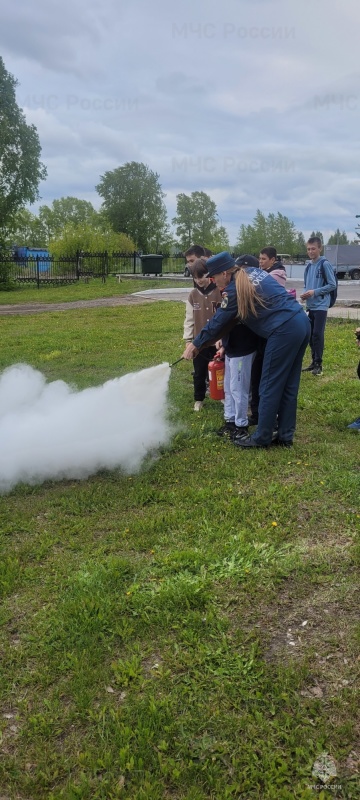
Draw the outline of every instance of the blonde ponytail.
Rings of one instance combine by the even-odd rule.
[[[255,287],[244,270],[241,268],[237,270],[235,277],[237,296],[238,311],[239,315],[242,319],[246,319],[250,312],[255,317],[257,316],[256,303],[263,305],[262,301],[258,298]]]

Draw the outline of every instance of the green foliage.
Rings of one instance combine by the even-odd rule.
[[[299,255],[305,255],[306,253],[306,243],[304,235],[302,232],[298,232],[296,243],[296,254]]]
[[[229,247],[228,235],[223,225],[219,226],[219,220],[215,203],[205,192],[199,191],[193,191],[190,196],[183,193],[177,195],[177,213],[172,221],[176,228],[176,232],[180,248],[184,251],[193,244],[199,244],[214,251],[220,251]]]
[[[320,242],[324,243],[324,238],[322,232],[318,231],[312,231],[312,232],[309,237],[309,238],[313,237],[317,237],[322,241]]]
[[[10,276],[11,272],[11,266],[10,262],[0,261],[0,292],[5,292],[3,291],[9,292],[14,289],[14,285],[12,281]]]
[[[15,89],[17,85],[17,81],[6,69],[2,58],[0,56],[0,94],[1,98],[0,117],[0,161],[1,165],[0,182],[0,237],[4,240],[4,233],[12,216],[26,203],[33,203],[38,197],[38,183],[46,178],[46,168],[40,161],[41,149],[38,135],[35,126],[27,124],[23,112],[16,103]]]
[[[68,223],[62,230],[58,237],[50,240],[49,247],[51,254],[56,258],[63,256],[76,256],[77,251],[81,250],[91,252],[119,252],[130,253],[135,250],[135,244],[129,237],[122,233],[117,233],[110,227],[98,227],[88,224],[76,224]]]
[[[349,240],[345,231],[341,232],[339,228],[337,228],[335,232],[329,237],[328,242],[329,245],[346,245],[350,244]]]
[[[89,226],[98,226],[101,222],[101,217],[89,201],[82,200],[75,197],[68,196],[59,199],[55,199],[50,207],[45,205],[39,207],[38,221],[43,231],[43,236],[48,244],[51,239],[56,239],[62,235],[64,229],[69,225],[74,227]]]
[[[279,212],[275,215],[274,213],[270,213],[267,217],[258,209],[252,224],[248,225],[241,224],[238,239],[235,246],[236,252],[241,253],[250,253],[257,256],[262,248],[266,246],[275,246],[278,252],[288,253],[291,255],[295,255],[304,253],[306,249],[304,238],[302,233],[297,231],[293,222],[288,218]]]
[[[145,164],[136,162],[128,162],[112,171],[105,173],[96,187],[97,191],[103,199],[103,210],[111,225],[115,231],[124,233],[134,241],[137,249],[149,253],[162,251],[170,238],[166,218],[166,210],[163,198],[165,197],[159,182],[159,175],[155,173]]]
[[[42,247],[46,248],[48,244],[48,240],[45,230],[39,217],[32,213],[27,208],[21,208],[9,219],[6,231],[6,243],[9,249],[15,244],[20,246],[35,247]]]

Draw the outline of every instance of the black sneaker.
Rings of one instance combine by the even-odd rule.
[[[248,427],[244,427],[236,426],[235,433],[231,435],[231,437],[232,441],[237,440],[249,435],[249,432]]]
[[[224,425],[219,429],[216,432],[218,436],[225,437],[231,437],[236,433],[237,429],[237,428],[234,422],[230,421],[226,421]]]
[[[269,446],[267,445],[260,445],[258,444],[254,441],[252,436],[245,436],[240,438],[234,439],[232,440],[234,445],[241,448],[250,448],[265,449]]]
[[[314,362],[313,364],[312,362],[307,368],[303,368],[302,371],[303,372],[312,372],[315,366]]]
[[[321,376],[323,371],[322,370],[322,366],[320,365],[315,365],[312,371],[312,374],[315,376]]]
[[[277,446],[286,448],[290,448],[294,445],[292,440],[282,440],[277,437],[278,438],[273,439],[271,444],[273,445],[271,446]]]

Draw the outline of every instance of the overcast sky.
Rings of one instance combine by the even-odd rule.
[[[258,207],[266,214],[279,211],[290,217],[307,236],[313,229],[323,231],[326,237],[338,226],[354,238],[355,215],[360,212],[360,124],[359,35],[360,8],[358,0],[166,0],[64,0],[18,0],[2,9],[0,44],[6,68],[19,80],[17,99],[29,122],[36,124],[42,147],[42,159],[48,168],[48,179],[39,187],[43,203],[49,204],[56,198],[71,195],[91,201],[99,209],[101,202],[94,188],[102,174],[132,160],[143,162],[160,175],[170,220],[176,212],[176,194],[198,190],[206,191],[217,204],[218,213],[234,244],[241,223],[250,223]]]

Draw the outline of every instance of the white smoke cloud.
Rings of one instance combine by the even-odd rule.
[[[111,380],[98,387],[77,391],[61,380],[48,383],[40,372],[25,364],[12,365],[0,375],[0,492],[4,494],[20,482],[38,484],[46,480],[83,479],[103,468],[112,469],[119,467],[128,473],[136,471],[149,451],[167,443],[170,439],[171,429],[167,417],[167,391],[171,368],[166,362],[158,366]]]

